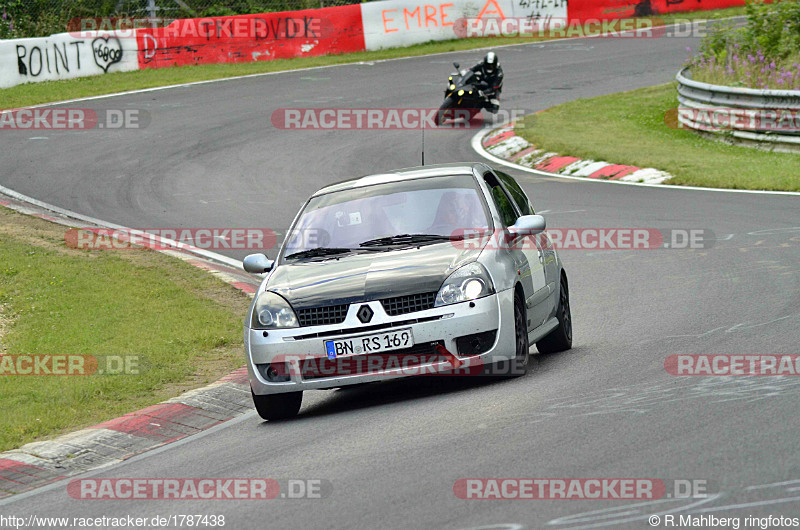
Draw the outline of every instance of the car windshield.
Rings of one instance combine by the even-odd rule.
[[[463,229],[485,229],[489,228],[487,212],[472,175],[456,175],[393,182],[329,193],[312,198],[302,212],[285,246],[284,257],[317,248],[362,248],[378,245],[435,243],[456,235]]]

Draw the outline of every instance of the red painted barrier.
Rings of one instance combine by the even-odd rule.
[[[139,68],[156,68],[196,64],[253,62],[286,58],[346,53],[365,50],[365,37],[362,12],[366,3],[343,6],[287,12],[177,20],[163,28],[136,30]],[[744,5],[744,0],[570,0],[567,14],[570,21],[613,19],[636,16],[655,16],[677,12],[715,9]]]
[[[137,30],[139,68],[153,68],[197,64],[248,62],[305,56],[314,56],[361,51],[365,49],[360,4],[309,10],[237,16],[175,20],[168,27]]]
[[[612,19],[636,16],[654,16],[679,12],[716,9],[746,5],[744,0],[611,0],[570,0],[568,13],[571,20],[604,19]]]

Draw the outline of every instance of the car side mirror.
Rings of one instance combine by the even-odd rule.
[[[457,62],[455,62],[453,63],[457,71],[458,69],[459,71],[460,66],[461,65]]]
[[[260,274],[268,272],[274,267],[274,261],[268,259],[266,255],[258,253],[246,256],[243,261],[243,269],[250,273]]]
[[[514,225],[508,228],[509,232],[516,237],[520,237],[537,234],[546,230],[546,221],[544,217],[540,215],[526,215],[518,218]]]

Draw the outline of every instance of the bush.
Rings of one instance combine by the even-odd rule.
[[[709,35],[703,40],[700,53],[706,57],[715,56],[719,59],[736,44],[744,52],[756,55],[758,51],[771,60],[782,60],[791,55],[800,53],[800,3],[796,0],[778,0],[772,4],[757,0],[748,3],[746,7],[747,19],[746,25],[740,28],[734,28],[728,23],[718,23],[710,28]]]
[[[760,88],[800,89],[800,0],[777,0],[772,3],[766,3],[762,0],[749,1],[746,8],[747,21],[744,27],[735,28],[729,23],[718,23],[710,27],[708,35],[702,40],[698,55],[689,61],[694,79],[711,83]]]

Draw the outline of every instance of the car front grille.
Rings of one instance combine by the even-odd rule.
[[[295,310],[301,327],[339,324],[343,323],[347,314],[349,305],[347,304],[300,309]]]
[[[384,309],[389,316],[397,316],[409,313],[431,309],[434,307],[437,292],[423,293],[382,299],[381,303]]]
[[[349,308],[348,304],[327,306],[297,309],[296,313],[301,327],[305,327],[321,325],[332,325],[344,323]],[[437,292],[430,292],[382,299],[380,301],[388,316],[397,316],[433,308]]]

